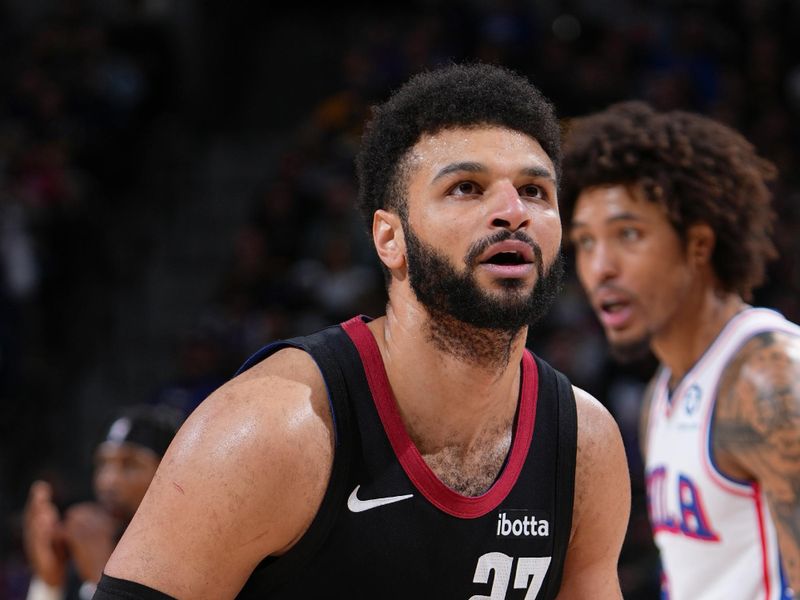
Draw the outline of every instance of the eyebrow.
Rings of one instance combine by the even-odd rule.
[[[644,222],[644,220],[637,214],[629,212],[624,212],[612,216],[606,219],[604,223],[612,223],[622,221],[629,221]],[[573,219],[571,223],[572,228],[588,226],[588,223]]]
[[[434,177],[432,181],[436,181],[441,178],[452,173],[459,172],[479,173],[487,171],[487,167],[481,163],[468,161],[462,162],[452,163],[442,168]],[[554,180],[552,173],[545,167],[536,166],[522,169],[520,173],[526,176]]]
[[[438,171],[438,172],[434,177],[432,181],[436,181],[452,173],[459,172],[464,172],[477,173],[486,171],[486,168],[483,164],[475,162],[460,162],[447,165]]]

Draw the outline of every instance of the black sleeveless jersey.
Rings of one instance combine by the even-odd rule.
[[[240,373],[279,349],[288,346],[304,349],[316,360],[327,386],[335,429],[335,451],[330,481],[320,509],[307,532],[289,552],[280,557],[267,557],[254,571],[237,598],[244,600],[346,598],[351,599],[526,600],[555,598],[559,589],[572,521],[577,426],[574,395],[566,378],[526,350],[522,362],[521,388],[511,447],[499,477],[488,491],[477,497],[462,496],[442,483],[425,463],[404,428],[390,388],[378,346],[365,323],[366,317],[358,317],[309,336],[278,342],[261,349],[242,366]]]

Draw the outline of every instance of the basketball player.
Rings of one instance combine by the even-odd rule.
[[[800,588],[800,329],[774,311],[749,305],[753,289],[764,281],[766,261],[777,254],[770,238],[772,219],[770,184],[777,172],[740,134],[708,118],[679,111],[660,114],[642,102],[626,102],[572,122],[565,142],[563,211],[570,224],[578,275],[616,356],[632,358],[649,347],[662,363],[647,390],[642,416],[649,514],[664,569],[664,586],[670,600],[784,599]]]
[[[36,481],[32,485],[24,513],[23,537],[27,560],[33,575],[26,600],[87,600],[91,598],[104,566],[125,526],[131,519],[147,489],[160,460],[181,423],[182,417],[176,412],[165,407],[143,405],[125,408],[111,423],[94,453],[93,485],[96,501],[78,503],[68,508],[62,518],[54,501],[52,486],[44,481]]]
[[[389,301],[385,315],[375,319],[360,316],[311,336],[273,344],[255,355],[234,379],[199,406],[168,452],[140,508],[108,563],[95,598],[230,598],[311,599],[327,597],[399,599],[621,598],[617,562],[629,515],[629,480],[621,437],[615,422],[600,404],[525,349],[527,326],[544,312],[558,288],[561,229],[556,195],[560,154],[560,131],[551,106],[526,79],[498,67],[453,65],[415,77],[373,113],[357,162],[362,206],[387,277]]]

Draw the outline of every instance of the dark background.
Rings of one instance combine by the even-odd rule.
[[[31,480],[43,477],[53,482],[63,505],[88,495],[92,452],[101,426],[117,407],[143,402],[171,404],[188,413],[251,352],[271,339],[304,333],[356,313],[380,314],[384,300],[380,271],[352,206],[355,193],[352,160],[368,109],[418,70],[444,62],[476,59],[507,65],[526,75],[554,101],[563,119],[601,108],[618,99],[641,98],[661,108],[683,108],[711,115],[739,129],[782,170],[775,189],[781,259],[771,265],[769,282],[757,292],[757,301],[800,321],[798,130],[800,111],[800,3],[789,0],[536,1],[404,2],[378,10],[366,1],[326,4],[168,0],[0,1],[0,598],[23,598],[29,574],[19,547],[20,512]],[[657,563],[646,522],[636,428],[639,393],[653,366],[652,359],[623,369],[610,362],[603,337],[571,273],[564,293],[546,321],[532,330],[528,345],[605,403],[620,424],[628,450],[634,489],[634,511],[620,566],[625,598],[657,598]]]

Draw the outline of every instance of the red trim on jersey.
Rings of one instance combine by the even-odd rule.
[[[493,510],[504,500],[515,484],[523,466],[531,444],[536,415],[538,391],[538,370],[531,354],[526,350],[522,357],[521,389],[516,428],[507,462],[498,478],[488,491],[480,496],[472,497],[461,495],[442,483],[426,463],[406,431],[390,386],[378,345],[361,316],[357,316],[341,325],[354,343],[360,355],[377,411],[392,447],[406,474],[423,496],[445,513],[462,518],[478,518]]]
[[[761,544],[763,576],[765,592],[765,599],[769,600],[771,591],[770,586],[770,575],[768,549],[763,510],[761,499],[761,492],[759,484],[755,483],[753,486],[755,494],[754,499],[756,508],[759,531],[759,539]]]

